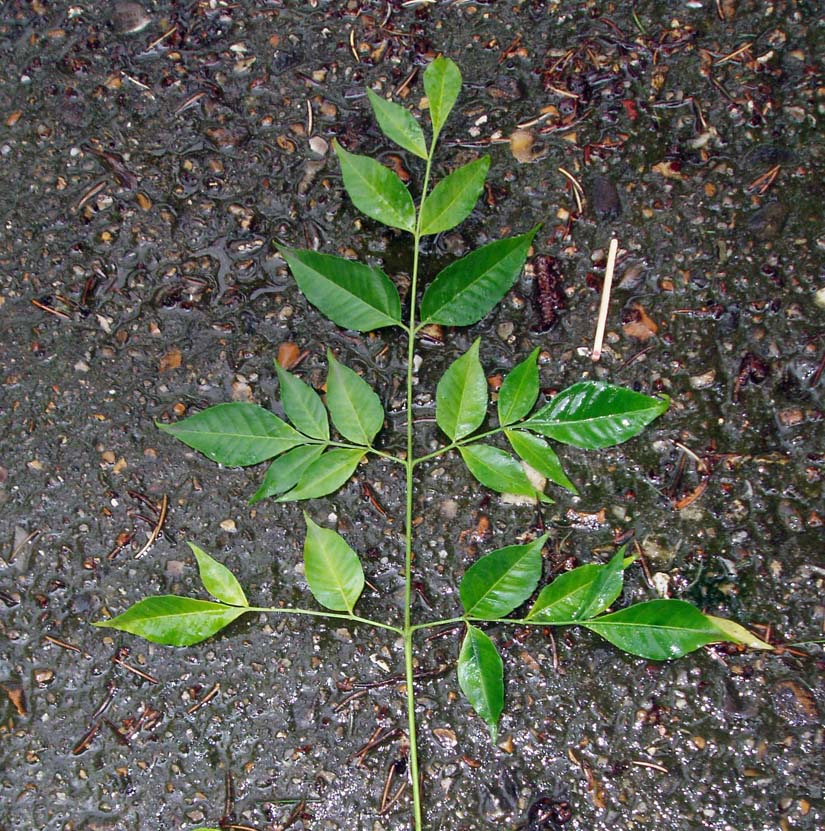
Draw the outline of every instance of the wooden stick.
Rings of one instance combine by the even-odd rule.
[[[613,276],[618,248],[618,239],[612,238],[610,244],[606,269],[601,298],[601,301],[594,344],[592,354],[592,359],[595,363],[600,360],[608,310]]]

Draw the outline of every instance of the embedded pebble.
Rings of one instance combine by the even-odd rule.
[[[234,533],[237,531],[237,527],[235,521],[231,519],[226,519],[220,523],[220,528],[225,531],[230,533]]]
[[[820,713],[813,693],[801,683],[793,680],[784,680],[774,685],[772,695],[776,712],[780,717],[794,725],[801,725],[809,722],[813,723],[820,721]]]
[[[589,190],[589,199],[596,217],[601,220],[615,218],[621,214],[622,208],[617,188],[614,182],[605,175],[596,175],[591,179]]]
[[[689,382],[691,387],[696,390],[709,388],[714,384],[716,377],[716,373],[714,369],[711,369],[706,372],[699,375],[693,376],[690,377]]]
[[[773,240],[779,236],[785,224],[788,214],[788,209],[782,204],[778,202],[770,202],[755,212],[748,221],[748,230],[755,238],[765,240]]]
[[[149,25],[151,19],[142,6],[137,3],[131,2],[119,2],[114,5],[111,16],[111,22],[117,32],[121,34],[133,34],[141,31]]]

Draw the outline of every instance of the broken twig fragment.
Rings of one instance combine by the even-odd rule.
[[[618,239],[612,238],[610,244],[604,281],[602,290],[600,307],[592,355],[592,359],[595,363],[600,360],[605,329],[613,277],[618,249]]]

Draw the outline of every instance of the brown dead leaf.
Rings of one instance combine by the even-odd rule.
[[[308,353],[302,350],[293,342],[286,341],[281,343],[278,348],[276,361],[283,369],[290,370],[294,368],[305,358]]]
[[[27,712],[24,695],[23,688],[19,686],[10,686],[2,685],[2,687],[17,712],[19,716],[26,716]]]
[[[649,316],[640,304],[634,303],[626,309],[623,318],[623,330],[626,336],[645,342],[658,333],[658,326]]]

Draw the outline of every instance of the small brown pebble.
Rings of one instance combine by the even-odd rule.
[[[176,369],[180,367],[182,360],[182,355],[179,349],[173,348],[161,357],[159,364],[159,372],[161,373],[170,370]]]
[[[522,164],[529,163],[535,160],[535,153],[533,149],[534,141],[534,136],[530,131],[522,129],[517,129],[510,135],[510,149],[513,156],[518,162]]]
[[[804,415],[802,410],[798,408],[789,408],[784,410],[779,411],[777,416],[779,421],[782,426],[791,427],[801,424],[804,420]]]
[[[53,670],[49,669],[34,669],[34,679],[36,684],[40,687],[46,686],[54,680],[55,674]]]

